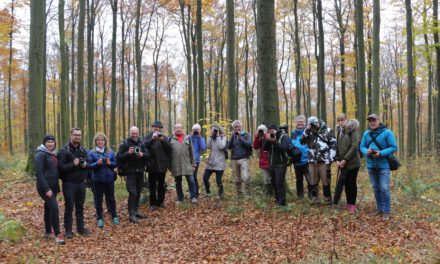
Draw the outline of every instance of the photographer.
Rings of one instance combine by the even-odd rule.
[[[251,196],[251,187],[249,167],[249,158],[252,153],[252,136],[246,132],[242,131],[242,123],[238,120],[236,120],[232,123],[233,133],[228,143],[228,147],[231,151],[231,162],[230,162],[233,173],[236,186],[237,194],[237,198],[241,199],[243,195],[242,186],[242,182],[244,183],[244,187],[246,196],[249,197]]]
[[[393,132],[380,122],[378,115],[374,114],[370,114],[367,119],[369,123],[369,129],[364,132],[360,146],[361,151],[366,157],[368,172],[374,193],[377,206],[377,215],[382,215],[382,219],[386,222],[389,218],[390,208],[391,204],[389,184],[391,171],[389,163],[387,159],[392,154],[397,151],[398,147]]]
[[[300,140],[300,144],[308,144],[308,152],[309,172],[311,177],[312,187],[312,204],[320,204],[319,193],[319,183],[320,179],[322,182],[325,204],[330,205],[332,204],[330,184],[331,182],[331,174],[327,173],[328,168],[334,160],[336,153],[336,140],[333,131],[329,128],[327,126],[324,121],[320,120],[316,117],[313,116],[308,119],[308,124]]]
[[[145,146],[139,138],[139,129],[133,125],[129,131],[130,137],[123,141],[119,147],[118,152],[116,157],[120,167],[122,167],[124,176],[126,176],[126,186],[128,193],[128,203],[129,221],[133,223],[139,223],[139,219],[147,218],[144,214],[139,213],[139,203],[144,181],[144,173],[147,161],[148,161],[149,155],[148,151]]]
[[[192,140],[196,162],[196,165],[195,170],[193,175],[196,186],[196,197],[200,196],[199,195],[199,187],[197,175],[200,162],[200,156],[202,151],[203,153],[206,149],[205,139],[204,138],[201,134],[201,128],[199,124],[194,124],[192,128],[191,140]]]
[[[218,194],[220,199],[223,198],[224,192],[222,181],[222,177],[225,169],[226,169],[226,160],[225,156],[226,138],[223,130],[217,123],[211,127],[211,134],[207,141],[207,148],[211,150],[206,166],[203,178],[206,194],[209,195],[210,193],[210,185],[209,180],[212,173],[215,172],[216,176],[216,181],[218,189]]]
[[[269,171],[271,178],[271,183],[275,190],[275,196],[277,205],[282,206],[286,206],[286,200],[285,179],[288,163],[289,165],[289,158],[287,152],[289,147],[290,141],[288,136],[282,129],[278,129],[277,125],[271,125],[268,132],[265,136],[264,150],[269,151],[269,158],[270,164]]]
[[[87,152],[85,148],[81,146],[81,138],[82,134],[80,128],[72,128],[70,132],[70,141],[61,148],[58,153],[59,169],[61,175],[63,195],[65,202],[64,225],[66,231],[65,235],[67,239],[71,239],[74,235],[72,231],[72,213],[75,207],[75,211],[77,228],[78,233],[82,235],[87,235],[91,234],[91,231],[84,227],[84,205],[86,194],[86,187],[85,182],[88,172],[88,168],[86,160]]]
[[[171,163],[170,156],[171,158],[171,147],[167,137],[161,132],[163,127],[161,121],[155,121],[152,125],[152,131],[144,139],[145,145],[150,155],[150,167],[148,171],[148,176],[150,196],[150,210],[156,210],[158,207],[165,208],[164,202],[166,190],[165,189],[165,177],[167,169],[170,167]]]
[[[103,196],[105,193],[105,198],[107,202],[108,207],[107,207],[111,214],[112,218],[112,223],[117,226],[120,222],[116,210],[116,204],[114,192],[116,176],[114,170],[117,165],[115,154],[107,145],[108,141],[106,135],[99,131],[94,138],[95,147],[90,150],[88,154],[87,161],[90,167],[93,171],[92,179],[93,181],[96,211],[98,228],[104,228],[103,211]]]
[[[304,115],[300,115],[295,118],[296,128],[292,131],[291,136],[291,141],[292,145],[300,150],[302,154],[301,158],[298,162],[294,163],[294,167],[296,179],[296,188],[297,198],[304,198],[304,186],[303,181],[305,177],[306,180],[308,193],[308,198],[311,199],[312,197],[311,192],[312,194],[311,181],[308,166],[308,148],[307,144],[301,144],[300,139],[304,132],[305,128],[306,117]]]
[[[265,140],[265,136],[268,130],[266,126],[262,124],[257,129],[257,133],[254,138],[253,143],[253,147],[255,150],[259,150],[259,166],[262,172],[264,180],[264,194],[268,196],[272,196],[272,190],[271,179],[269,171],[270,164],[269,163],[268,152],[265,150],[263,148]]]

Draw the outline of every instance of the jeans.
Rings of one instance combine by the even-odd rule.
[[[301,198],[304,197],[304,190],[303,179],[305,178],[306,180],[308,192],[308,196],[311,197],[312,189],[312,185],[308,167],[308,164],[303,164],[305,165],[294,166],[296,181],[296,185],[297,197]]]
[[[356,204],[357,192],[357,182],[356,184],[359,168],[360,167],[349,170],[345,169],[341,169],[338,180],[336,184],[333,203],[337,205],[339,201],[342,193],[343,188],[345,187],[345,189],[347,204],[354,205]]]
[[[197,175],[200,163],[198,162],[196,162],[196,166],[194,171],[193,176],[196,188],[196,197],[200,196],[199,195],[199,185]]]
[[[114,185],[114,181],[110,181],[112,182],[93,182],[94,189],[95,191],[94,193],[96,204],[95,203],[96,208],[97,220],[102,219],[103,219],[103,197],[105,193],[105,196],[107,208],[110,212],[113,218],[117,217],[116,208],[116,204],[114,190],[115,186]]]
[[[272,184],[273,188],[274,186],[275,193],[276,203],[280,205],[286,205],[286,190],[285,186],[286,180],[285,182],[287,168],[285,166],[281,166],[279,167],[270,167],[269,170],[271,176]]]
[[[150,200],[150,206],[159,206],[163,204],[164,202],[166,189],[165,191],[165,177],[166,173],[149,173],[148,182],[149,180]]]
[[[189,189],[190,193],[190,199],[196,198],[196,190],[195,183],[193,175],[185,175]],[[176,185],[177,199],[179,201],[183,201],[184,197],[184,195],[182,187],[182,176],[175,176]]]
[[[77,228],[78,233],[84,231],[84,205],[86,194],[86,187],[84,182],[77,183],[71,182],[63,182],[62,186],[65,203],[64,225],[66,232],[72,232],[72,212],[75,207],[75,212]]]
[[[377,206],[377,211],[388,214],[390,211],[390,192],[389,188],[390,176],[390,169],[368,168],[368,172],[374,193],[375,198]]]
[[[128,211],[130,215],[132,215],[137,212],[138,212],[139,207],[139,203],[143,186],[144,181],[144,177],[143,173],[134,173],[136,174],[131,174],[127,175],[126,180],[126,187],[129,195],[128,196]]]
[[[44,215],[45,233],[49,235],[52,231],[52,228],[56,237],[59,233],[60,235],[59,213],[59,209],[58,204],[56,198],[57,195],[56,192],[52,191],[52,197],[50,198],[47,197],[45,191],[41,189],[37,189],[38,193],[40,196],[44,201]],[[50,188],[53,190],[56,188]]]
[[[209,179],[210,181],[211,174],[215,172],[216,176],[216,184],[217,182],[219,196],[222,197],[224,193],[224,190],[222,182],[222,178],[224,171],[219,170],[215,170],[205,169],[203,180],[206,192],[207,193],[209,194],[210,192],[210,184]]]

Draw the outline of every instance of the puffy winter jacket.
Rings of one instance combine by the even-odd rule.
[[[263,169],[266,169],[270,167],[269,160],[269,156],[268,151],[264,150],[264,148],[263,148],[265,140],[257,135],[255,135],[253,142],[253,147],[255,150],[259,150],[259,167]]]
[[[346,160],[345,168],[349,170],[354,169],[360,167],[361,161],[360,163],[359,146],[359,135],[357,130],[359,126],[359,122],[354,119],[349,121],[346,127],[344,128],[337,126],[336,131],[337,129],[337,149],[336,160],[341,161]]]
[[[304,165],[308,163],[308,148],[307,144],[301,144],[300,139],[304,132],[304,129],[296,129],[292,131],[291,136],[291,142],[293,146],[298,148],[300,150],[302,154],[301,156],[301,160],[294,164],[296,166],[300,166]]]
[[[393,132],[387,128],[383,124],[379,124],[381,125],[375,130],[368,129],[368,130],[364,132],[362,140],[360,146],[361,151],[366,158],[367,162],[367,167],[372,168],[389,169],[389,164],[386,158],[398,150],[398,147]],[[371,149],[379,151],[381,157],[375,158],[369,155],[367,155],[368,149]],[[372,137],[376,137],[375,139],[381,148],[378,147],[372,139]]]
[[[89,163],[89,167],[93,170],[92,180],[96,182],[110,182],[115,180],[115,175],[113,170],[117,165],[116,158],[114,152],[110,149],[106,152],[101,153],[96,150],[95,147],[88,152],[87,161]],[[97,163],[100,158],[108,158],[110,161],[110,165],[104,162],[100,165]]]
[[[205,139],[202,136],[198,135],[191,135],[191,139],[193,144],[193,148],[196,161],[198,164],[200,161],[200,159],[201,153],[205,151],[206,149]]]
[[[52,190],[52,192],[57,193],[59,190],[59,184],[58,163],[57,158],[55,153],[49,151],[44,145],[40,145],[37,149],[34,159],[35,163],[36,183],[37,189],[43,190],[45,192]]]
[[[333,162],[336,155],[336,140],[333,131],[320,119],[320,127],[315,131],[306,129],[301,137],[300,142],[302,144],[308,144],[308,163],[321,163],[330,164]]]
[[[249,158],[249,157],[252,153],[252,136],[246,132],[242,131],[240,134],[240,138],[234,134],[231,137],[228,143],[228,147],[231,151],[231,160],[237,160],[245,158]]]
[[[226,146],[226,137],[224,136],[217,136],[215,139],[211,137],[208,137],[207,144],[207,148],[212,150],[211,151],[206,164],[206,169],[208,169],[218,171],[224,171],[226,168],[226,163],[225,154],[224,150]]]

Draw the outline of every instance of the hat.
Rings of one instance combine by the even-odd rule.
[[[192,128],[193,131],[199,131],[200,133],[201,129],[201,126],[200,125],[196,123],[196,124],[193,125]]]
[[[268,130],[273,130],[271,129],[278,130],[278,126],[274,124],[270,125],[268,128]]]
[[[312,117],[309,117],[307,123],[310,124],[318,124],[319,122],[318,118],[314,116],[310,116]]]
[[[163,128],[162,122],[158,121],[154,121],[152,125],[152,127],[156,127]]]
[[[263,130],[265,134],[268,130],[268,128],[263,124],[259,126],[258,125],[257,131]]]
[[[43,144],[44,146],[46,142],[50,140],[51,140],[55,141],[55,137],[52,135],[45,135],[43,138]]]
[[[379,120],[379,116],[375,114],[370,114],[367,118],[368,121],[371,119]]]

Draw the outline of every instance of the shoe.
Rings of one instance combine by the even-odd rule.
[[[345,204],[343,208],[346,210],[349,210],[350,208],[350,204]]]
[[[56,244],[60,245],[64,245],[65,243],[64,236],[60,233],[61,234],[57,234],[59,235],[55,237],[55,240]]]
[[[103,219],[99,219],[97,223],[97,227],[99,228],[103,228],[104,227],[104,223]]]
[[[112,220],[113,225],[119,225],[120,223],[120,221],[118,217],[114,217]]]
[[[136,212],[135,215],[138,219],[143,219],[147,218],[147,216],[143,214]]]
[[[383,213],[382,218],[383,221],[387,221],[391,218],[389,218],[389,214],[387,213]]]
[[[47,240],[51,239],[52,235],[52,233],[45,233],[44,235],[44,239]]]
[[[323,205],[331,205],[334,203],[330,200],[324,200]]]
[[[353,213],[357,211],[357,209],[356,205],[352,204],[347,204],[348,207],[347,210]]]
[[[65,237],[68,239],[72,239],[74,235],[75,234],[71,231],[66,231],[65,233]]]
[[[177,201],[174,203],[178,206],[182,205],[183,202],[181,201]]]
[[[191,201],[191,203],[195,203],[193,204],[197,203],[197,198],[192,198]]]
[[[382,216],[383,212],[379,211],[377,211],[373,214],[376,216]]]
[[[139,219],[135,216],[137,215],[132,214],[134,215],[130,215],[129,217],[129,221],[132,223],[134,223],[138,224],[139,223]]]
[[[164,205],[163,203],[159,205],[160,208],[165,209],[166,208],[165,203]]]
[[[80,231],[78,231],[78,233],[84,236],[86,236],[92,234],[92,233],[89,229],[85,228],[84,228]]]
[[[152,205],[152,207],[151,205],[149,209],[152,211],[154,211],[158,209],[159,208],[155,205]]]

